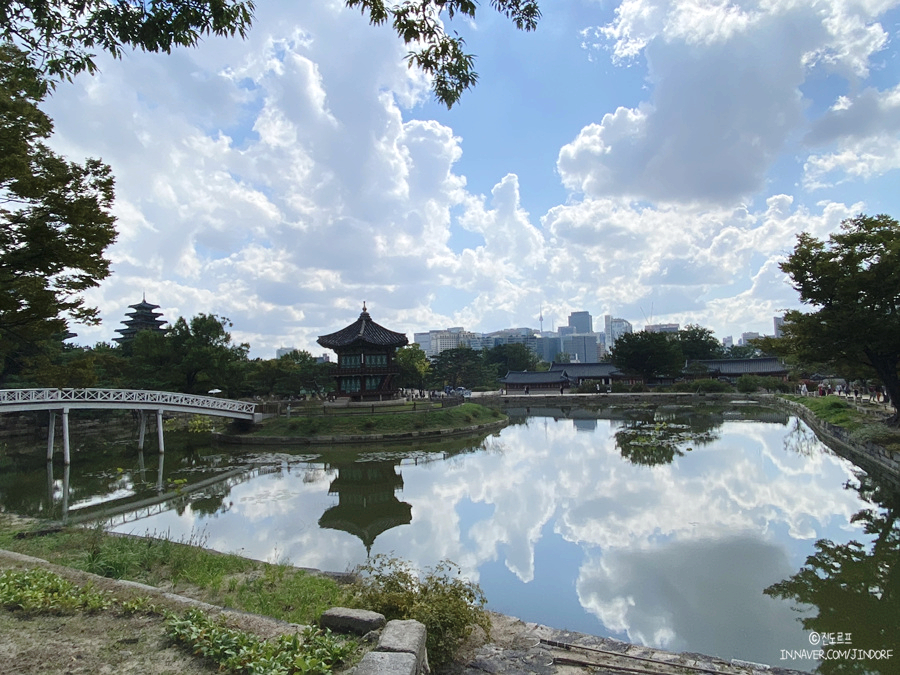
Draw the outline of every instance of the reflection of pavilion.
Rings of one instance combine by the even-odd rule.
[[[394,527],[411,523],[411,505],[398,500],[394,493],[403,488],[403,477],[394,470],[400,462],[384,461],[374,461],[335,465],[339,475],[330,483],[329,494],[339,495],[339,503],[325,511],[318,521],[319,527],[344,531],[359,537],[365,545],[368,554],[375,539],[378,535]]]

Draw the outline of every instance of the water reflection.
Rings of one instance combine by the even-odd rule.
[[[400,465],[400,460],[335,464],[338,475],[329,485],[329,495],[338,495],[339,503],[327,509],[318,521],[319,527],[345,531],[359,538],[363,543],[368,555],[377,536],[389,529],[410,523],[412,519],[412,506],[405,502],[400,502],[394,492],[403,488],[403,478],[395,469]]]
[[[815,552],[809,556],[800,571],[766,589],[766,595],[788,599],[812,609],[816,613],[802,619],[803,628],[834,637],[835,644],[827,645],[828,639],[818,646],[823,649],[857,650],[856,654],[838,654],[838,658],[824,660],[818,670],[825,675],[851,673],[897,673],[900,656],[900,523],[900,490],[897,485],[858,472],[856,482],[846,485],[872,506],[856,513],[851,520],[863,524],[865,534],[873,538],[868,545],[852,540],[842,543],[822,538],[815,543]],[[790,648],[799,649],[807,645],[797,645]]]
[[[794,668],[815,668],[814,661],[780,662],[781,651],[804,643],[807,637],[787,596],[762,592],[801,570],[821,538],[843,547],[856,539],[865,550],[879,535],[853,514],[872,508],[872,490],[845,490],[843,484],[856,479],[853,466],[826,449],[801,423],[779,411],[732,407],[706,410],[669,408],[648,412],[554,408],[525,410],[496,437],[437,451],[393,446],[362,450],[328,449],[327,457],[261,451],[226,463],[223,451],[210,448],[194,457],[195,465],[238,471],[227,483],[207,486],[202,494],[184,495],[115,527],[122,532],[167,532],[172,538],[190,538],[200,531],[208,546],[265,560],[286,560],[301,566],[340,571],[365,561],[371,553],[395,553],[421,569],[450,558],[483,587],[493,609],[531,621],[678,650],[688,650]],[[192,484],[203,472],[169,473],[173,453],[166,452],[166,486],[179,474]],[[125,467],[137,485],[141,471]],[[148,455],[148,478],[155,467]]]

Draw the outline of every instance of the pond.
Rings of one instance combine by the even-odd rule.
[[[819,633],[849,633],[855,649],[890,648],[885,630],[899,621],[898,594],[882,592],[879,579],[899,573],[896,490],[828,450],[802,421],[779,410],[736,405],[728,409],[585,410],[549,409],[509,410],[513,424],[489,437],[439,446],[385,446],[353,450],[234,452],[229,448],[169,442],[162,468],[154,452],[139,457],[131,444],[83,452],[67,473],[58,464],[45,472],[11,468],[0,481],[0,509],[59,517],[64,506],[68,518],[127,502],[110,521],[115,531],[182,539],[263,560],[342,572],[377,554],[400,556],[422,569],[449,558],[484,589],[490,608],[528,621],[680,651],[690,651],[798,669],[815,669],[814,638],[798,621],[799,616],[830,615],[814,624]],[[851,574],[850,563],[862,590],[848,591],[839,574]],[[799,574],[809,558],[826,572]],[[780,594],[764,594],[766,588],[781,583]]]

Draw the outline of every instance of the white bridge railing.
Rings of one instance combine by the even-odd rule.
[[[0,413],[5,410],[46,409],[53,407],[92,407],[90,403],[101,403],[96,407],[147,408],[158,408],[176,410],[188,408],[205,410],[212,414],[221,414],[235,413],[235,417],[252,418],[255,408],[253,403],[207,396],[159,391],[116,389],[100,389],[92,388],[78,389],[37,388],[33,389],[0,389]]]

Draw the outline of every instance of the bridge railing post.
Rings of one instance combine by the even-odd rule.
[[[164,442],[163,417],[163,409],[159,408],[156,412],[159,453],[163,455],[165,451]]]
[[[54,448],[55,436],[55,426],[56,410],[50,410],[49,413],[48,439],[47,454],[47,460],[52,462]]]

